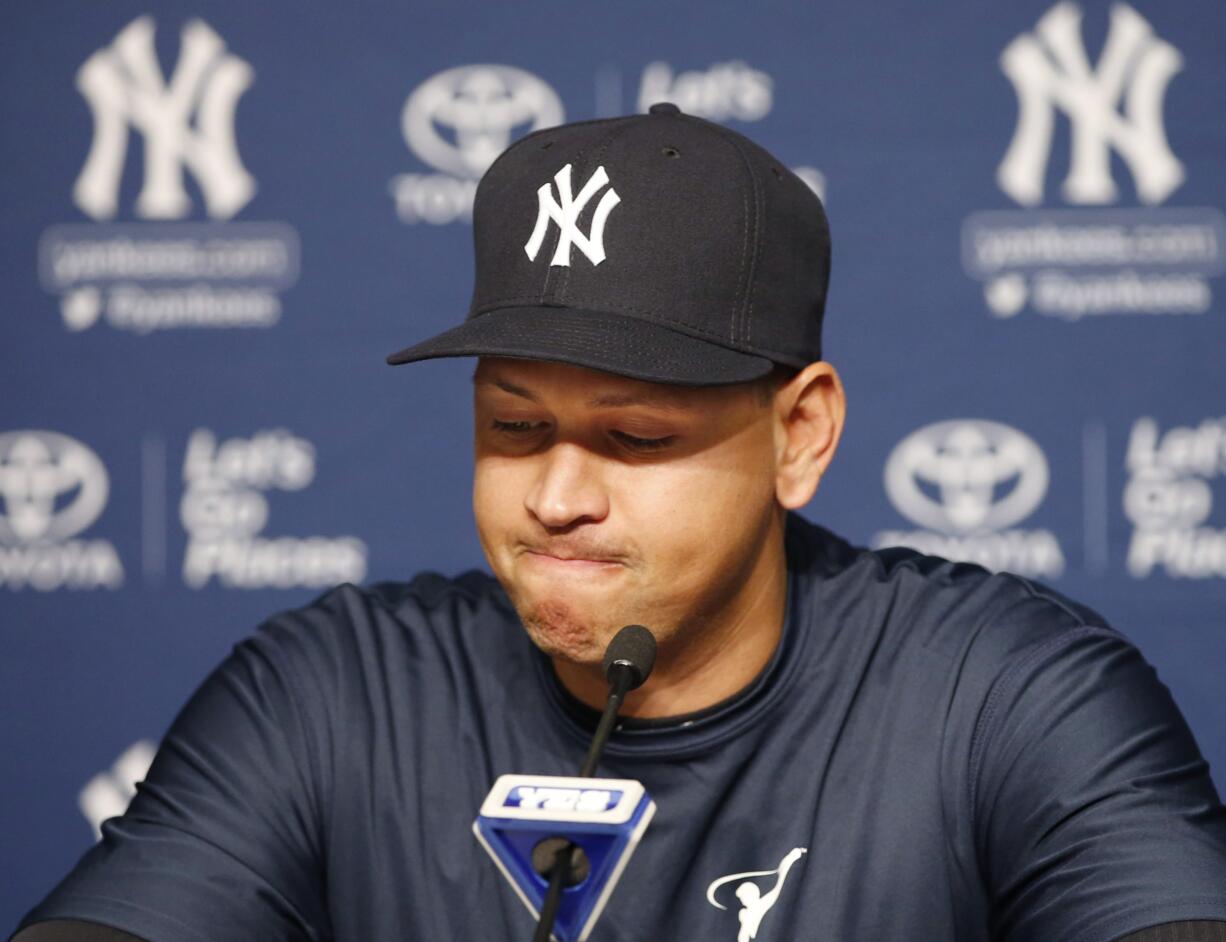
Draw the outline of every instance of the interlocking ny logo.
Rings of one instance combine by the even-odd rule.
[[[558,200],[554,199],[549,182],[543,185],[537,191],[539,208],[534,230],[524,248],[530,260],[535,260],[552,219],[560,228],[557,245],[550,266],[570,266],[571,244],[577,245],[594,265],[598,265],[606,258],[603,243],[603,231],[609,214],[620,201],[620,197],[611,187],[604,193],[593,214],[588,237],[578,229],[578,220],[587,204],[610,181],[603,166],[598,167],[575,198],[572,194],[571,175],[572,165],[568,163],[553,177],[558,193]]]
[[[1169,147],[1163,124],[1162,105],[1167,83],[1182,67],[1182,57],[1176,47],[1156,37],[1148,21],[1122,2],[1112,6],[1109,33],[1096,69],[1092,71],[1081,36],[1081,10],[1071,2],[1060,2],[1039,20],[1034,34],[1022,34],[1007,46],[1000,57],[1001,68],[1014,85],[1020,106],[1014,137],[997,172],[998,184],[1017,202],[1028,207],[1042,202],[1044,176],[1050,152],[1056,106],[1069,116],[1072,132],[1070,166],[1062,191],[1072,203],[1101,204],[1116,201],[1117,189],[1110,172],[1110,149],[1114,148],[1130,168],[1140,201],[1154,206],[1170,195],[1184,180],[1184,169]],[[1126,114],[1116,110],[1123,99]]]
[[[77,72],[77,86],[93,111],[94,135],[89,154],[74,187],[74,199],[83,212],[96,219],[110,219],[116,214],[129,125],[142,133],[145,139],[145,179],[136,203],[136,215],[152,219],[179,219],[189,214],[191,202],[183,183],[183,167],[189,169],[201,186],[209,216],[225,220],[239,211],[254,195],[256,184],[239,159],[234,134],[234,119],[238,99],[254,80],[250,64],[227,52],[224,41],[203,21],[195,18],[182,28],[180,57],[168,85],[165,81],[154,48],[154,20],[143,15],[124,28],[109,46],[93,54]]]
[[[156,753],[156,746],[148,740],[139,740],[131,745],[114,763],[110,770],[95,775],[79,793],[78,806],[93,828],[96,840],[101,838],[101,825],[106,819],[123,814],[136,793],[136,785],[145,779]]]

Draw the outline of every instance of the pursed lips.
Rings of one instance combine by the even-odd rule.
[[[524,546],[520,552],[532,562],[561,569],[580,570],[595,570],[603,568],[618,567],[623,565],[620,559],[580,550],[550,549],[533,546]]]

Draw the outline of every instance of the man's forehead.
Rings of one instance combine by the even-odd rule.
[[[644,381],[572,365],[545,361],[517,360],[482,357],[473,375],[475,388],[493,388],[532,402],[542,402],[546,398],[564,395],[568,398],[581,398],[587,407],[598,408],[637,405],[646,405],[658,408],[689,411],[700,408],[709,398],[710,389],[699,387],[687,387]]]

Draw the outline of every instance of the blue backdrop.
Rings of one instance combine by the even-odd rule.
[[[328,585],[483,565],[469,514],[469,365],[454,361],[388,369],[382,356],[460,320],[471,288],[469,206],[477,177],[505,144],[539,125],[643,110],[658,99],[726,123],[762,143],[826,197],[835,252],[825,348],[848,385],[850,421],[838,459],[807,514],[863,544],[905,543],[1037,577],[1098,609],[1140,645],[1177,697],[1218,777],[1225,767],[1226,570],[1226,303],[1221,299],[1226,195],[1226,7],[1219,2],[850,3],[368,6],[114,1],[5,5],[0,63],[0,254],[6,327],[0,349],[0,731],[1,930],[8,930],[92,842],[99,820],[121,810],[174,712],[227,649],[273,611],[305,602]]]

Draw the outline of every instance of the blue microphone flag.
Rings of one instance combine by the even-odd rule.
[[[591,866],[585,880],[564,889],[554,928],[554,937],[563,942],[583,942],[595,924],[655,811],[655,805],[640,782],[633,780],[507,774],[500,777],[489,792],[473,825],[473,832],[534,917],[538,918],[549,881],[537,873],[532,864],[533,850],[541,841],[559,836],[581,847]]]

